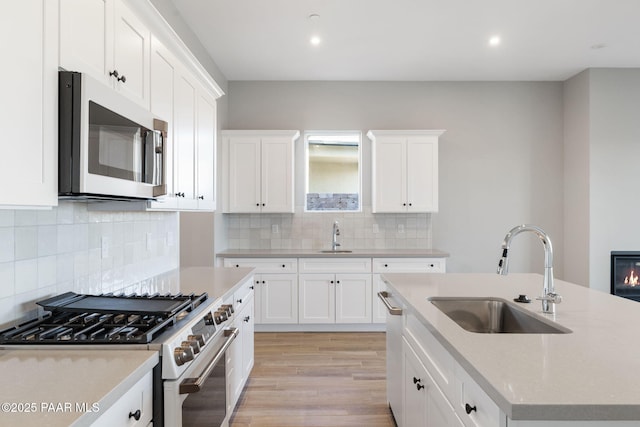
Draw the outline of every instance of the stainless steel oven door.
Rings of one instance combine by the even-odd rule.
[[[227,395],[225,353],[238,334],[238,328],[231,328],[218,335],[212,343],[208,344],[192,365],[176,380],[165,380],[164,384],[165,422],[167,426],[184,427],[219,427],[228,425],[227,402]]]

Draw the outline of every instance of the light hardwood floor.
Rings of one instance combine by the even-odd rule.
[[[230,427],[391,427],[395,425],[386,402],[385,334],[378,332],[365,333],[255,333],[255,364],[230,423]]]

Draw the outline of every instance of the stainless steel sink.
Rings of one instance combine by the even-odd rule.
[[[429,299],[436,307],[464,329],[471,332],[482,333],[558,334],[571,333],[571,330],[522,308],[515,304],[499,298],[490,297],[486,298],[460,297],[433,297]]]
[[[354,252],[351,250],[321,250],[320,253],[337,254],[341,254],[350,253]]]

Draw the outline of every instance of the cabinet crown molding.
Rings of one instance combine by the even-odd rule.
[[[221,133],[224,136],[237,136],[241,135],[250,136],[285,136],[289,137],[293,139],[297,139],[300,135],[300,130],[222,130]]]
[[[443,134],[447,130],[441,129],[435,130],[369,130],[366,135],[371,139],[375,139],[375,137],[380,136],[387,136],[391,135],[396,136],[400,135],[409,136],[413,135],[430,136],[439,136]]]

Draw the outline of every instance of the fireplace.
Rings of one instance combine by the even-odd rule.
[[[640,251],[611,251],[611,294],[638,301],[640,301]]]

